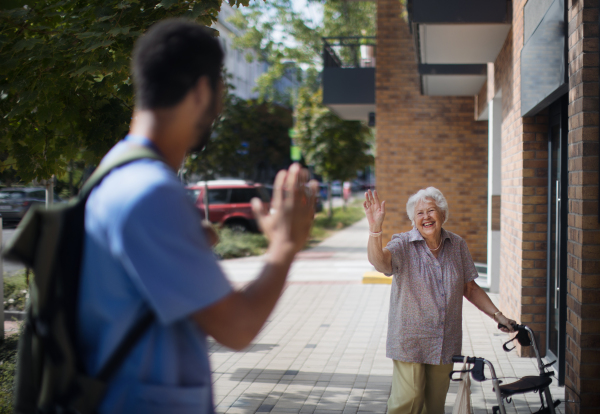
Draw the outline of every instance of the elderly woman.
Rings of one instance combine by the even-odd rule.
[[[457,235],[442,228],[449,216],[448,202],[439,190],[430,187],[421,190],[409,198],[407,205],[407,213],[413,225],[412,231],[393,235],[392,239],[383,249],[381,236],[385,214],[385,201],[380,202],[377,191],[365,193],[364,209],[369,223],[370,236],[368,244],[368,258],[375,269],[389,276],[393,275],[390,303],[387,342],[387,357],[393,359],[393,375],[392,390],[388,403],[388,414],[443,414],[446,395],[449,387],[449,374],[452,369],[452,356],[461,354],[462,338],[462,296],[466,297],[469,301],[495,321],[508,327],[504,332],[511,332],[514,321],[506,318],[496,307],[487,295],[475,282],[478,275],[465,241]]]

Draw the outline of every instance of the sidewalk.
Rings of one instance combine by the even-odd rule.
[[[210,348],[214,385],[215,403],[218,413],[385,413],[391,386],[392,364],[385,356],[385,346],[390,285],[361,285],[363,272],[374,270],[366,259],[367,225],[364,220],[341,231],[314,248],[301,253],[291,272],[288,285],[280,302],[264,328],[251,346],[241,352],[233,352],[212,341]],[[501,344],[510,337],[496,330],[494,322],[465,300],[463,326],[463,353],[492,360],[498,374],[507,377],[505,382],[512,382],[511,377],[537,374],[534,359],[519,358],[513,353],[504,353]],[[263,258],[247,258],[223,261],[223,266],[235,283],[246,283],[258,274]],[[496,404],[491,382],[472,382],[473,414],[492,413],[492,406]],[[507,407],[510,414],[536,411],[540,406],[538,394],[530,394],[526,399],[522,396],[514,398],[514,403]],[[446,403],[446,413],[451,413],[457,389],[457,383],[452,382]],[[553,398],[564,400],[564,388],[553,387]],[[490,295],[494,301],[498,301],[497,295]],[[558,412],[564,412],[564,402]]]

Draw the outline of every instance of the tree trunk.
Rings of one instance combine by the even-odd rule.
[[[328,181],[327,185],[328,197],[329,206],[328,213],[328,217],[330,220],[333,216],[333,198],[332,194],[331,181]]]

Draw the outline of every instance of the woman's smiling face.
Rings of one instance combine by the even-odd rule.
[[[416,228],[421,234],[425,238],[437,237],[440,234],[444,220],[444,215],[437,206],[434,200],[429,198],[419,201],[415,206],[415,212],[414,219]]]

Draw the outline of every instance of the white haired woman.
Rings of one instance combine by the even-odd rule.
[[[514,321],[506,318],[496,307],[475,281],[478,275],[465,241],[461,237],[442,228],[449,216],[448,204],[442,193],[434,187],[420,190],[408,199],[407,213],[413,225],[412,231],[393,235],[392,239],[383,249],[381,236],[385,214],[385,201],[380,202],[376,191],[365,193],[364,209],[369,223],[368,259],[377,271],[393,277],[390,302],[387,342],[387,356],[393,360],[393,375],[392,390],[388,403],[388,414],[443,414],[446,396],[449,386],[449,374],[452,369],[452,356],[461,354],[462,340],[462,300],[463,296],[495,321],[508,327],[504,332],[511,332]]]

